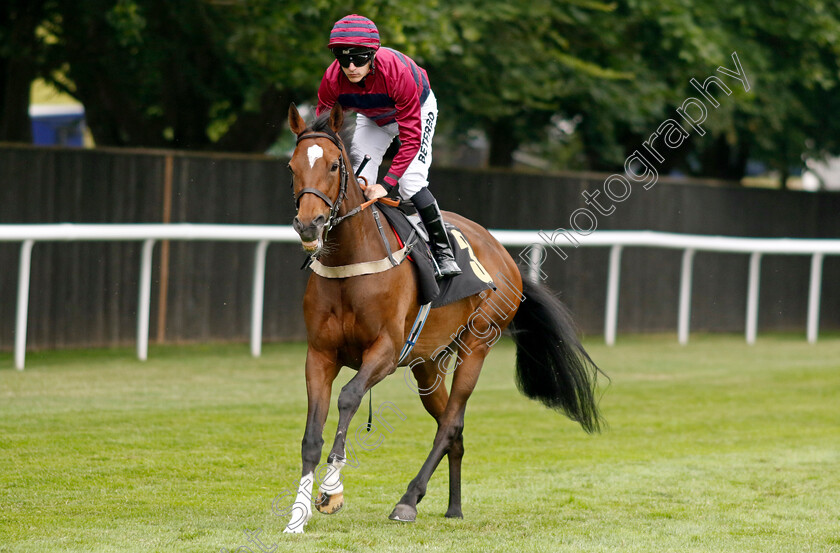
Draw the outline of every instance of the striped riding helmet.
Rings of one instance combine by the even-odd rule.
[[[376,26],[373,21],[365,17],[353,14],[345,17],[336,22],[331,32],[328,48],[333,48],[337,46],[353,46],[370,48],[374,50],[378,50],[380,46],[380,37]]]

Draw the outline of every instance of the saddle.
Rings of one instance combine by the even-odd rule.
[[[432,308],[440,307],[479,293],[487,289],[495,289],[492,279],[474,255],[466,237],[455,225],[445,222],[445,226],[451,243],[456,262],[463,272],[459,275],[439,281],[435,280],[435,275],[432,254],[428,241],[428,235],[418,215],[410,215],[401,207],[393,207],[380,203],[374,207],[381,211],[390,224],[402,246],[413,241],[408,259],[414,264],[418,285],[418,301],[422,306],[430,302]]]

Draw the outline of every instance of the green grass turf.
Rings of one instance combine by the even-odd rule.
[[[613,349],[590,340],[590,353],[612,379],[602,389],[601,406],[610,427],[600,435],[587,436],[577,425],[518,394],[514,386],[513,345],[505,339],[493,349],[467,409],[463,477],[463,520],[446,520],[447,468],[443,462],[432,480],[415,524],[393,523],[386,518],[427,455],[435,426],[397,372],[374,390],[374,406],[390,400],[406,415],[405,421],[389,416],[393,429],[373,452],[356,447],[359,467],[344,469],[346,507],[333,517],[315,514],[302,537],[281,534],[287,520],[272,514],[272,499],[296,487],[300,469],[300,445],[306,408],[302,344],[268,345],[261,359],[251,359],[245,345],[154,347],[147,362],[138,362],[129,349],[30,353],[24,373],[14,372],[10,354],[0,354],[0,552],[159,552],[261,550],[244,533],[261,529],[260,540],[279,551],[435,551],[806,552],[840,552],[840,338],[826,337],[811,347],[799,336],[762,337],[750,348],[737,336],[694,336],[687,347],[677,345],[673,336],[622,337]],[[333,441],[337,390],[354,374],[346,369],[334,390],[324,455]],[[367,408],[363,407],[350,429],[366,422]]]

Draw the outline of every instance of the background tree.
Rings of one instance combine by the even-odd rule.
[[[582,115],[579,127],[589,168],[613,171],[686,97],[698,94],[688,83],[692,77],[702,81],[719,65],[731,67],[730,53],[737,51],[752,86],[748,94],[738,87],[733,88],[733,96],[711,113],[704,127],[710,132],[702,138],[694,137],[686,146],[666,160],[665,170],[737,180],[745,175],[748,160],[759,161],[779,171],[783,184],[791,167],[802,167],[804,155],[819,157],[840,153],[840,121],[823,115],[837,108],[840,50],[840,5],[814,0],[775,1],[748,3],[727,0],[699,3],[676,0],[624,0],[618,3],[610,32],[603,35],[605,46],[593,60],[606,66],[626,64],[635,76],[630,83],[605,81],[566,102],[566,110]]]
[[[198,149],[217,148],[245,151],[260,151],[273,142],[282,121],[283,108],[296,92],[294,87],[267,81],[260,51],[248,56],[235,49],[236,38],[248,34],[249,17],[260,9],[243,3],[213,3],[200,0],[181,0],[174,2],[159,0],[90,0],[81,4],[68,0],[56,0],[55,8],[45,26],[51,37],[47,78],[55,85],[75,96],[84,104],[87,122],[98,145],[169,147]]]
[[[31,124],[28,111],[31,83],[38,73],[38,68],[43,64],[44,44],[43,40],[37,36],[37,30],[45,15],[45,3],[25,0],[6,0],[0,10],[0,141],[31,141]]]
[[[696,94],[688,79],[707,77],[719,65],[731,65],[730,53],[736,50],[751,81],[751,92],[737,91],[708,117],[705,137],[695,137],[666,160],[664,171],[738,179],[745,174],[748,159],[765,163],[783,174],[802,163],[802,155],[816,157],[840,153],[840,122],[832,116],[840,101],[840,5],[822,0],[769,0],[765,2],[665,0],[534,0],[523,5],[499,0],[363,1],[336,4],[328,0],[178,0],[29,0],[7,0],[0,9],[0,140],[29,140],[28,99],[30,81],[39,76],[82,101],[96,144],[264,152],[285,130],[285,115],[289,102],[313,102],[322,72],[332,58],[324,45],[333,21],[349,13],[363,13],[377,22],[385,44],[406,52],[428,69],[443,113],[438,135],[460,138],[479,129],[490,142],[490,164],[509,166],[517,149],[538,152],[555,166],[614,171],[687,96]]]
[[[39,73],[55,86],[79,99],[84,104],[87,122],[98,145],[134,146],[245,151],[266,151],[284,128],[289,103],[311,99],[331,56],[325,45],[332,23],[351,9],[324,0],[300,0],[280,3],[269,0],[234,1],[230,0],[89,0],[81,4],[70,0],[35,1],[44,8],[41,37],[47,60],[37,66]],[[351,8],[374,17],[396,42],[407,43],[403,29],[414,21],[434,21],[431,8],[402,1],[389,3],[361,2]],[[415,39],[424,31],[432,43],[431,32],[415,24]]]
[[[463,132],[476,126],[485,132],[490,145],[489,164],[499,166],[510,166],[514,152],[521,144],[544,139],[548,123],[553,115],[564,112],[566,98],[596,82],[630,78],[631,74],[624,71],[609,69],[591,62],[587,57],[600,41],[591,23],[593,14],[613,11],[611,6],[600,2],[581,0],[535,0],[526,6],[498,0],[468,0],[451,7],[452,37],[442,55],[429,60],[427,65],[439,103],[445,106],[454,126]]]

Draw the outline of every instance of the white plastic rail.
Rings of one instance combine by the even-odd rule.
[[[550,244],[545,239],[547,234],[528,231],[493,231],[494,236],[505,246],[536,246],[543,250],[558,248],[565,253],[575,248],[571,244],[577,243],[579,247],[611,247],[608,279],[605,324],[605,340],[608,345],[614,345],[616,333],[619,295],[618,291],[621,251],[627,247],[648,247],[683,250],[678,320],[678,337],[681,344],[687,343],[689,331],[692,275],[694,252],[701,251],[750,254],[748,283],[746,322],[746,341],[750,344],[756,342],[760,277],[760,262],[763,255],[811,255],[811,266],[807,321],[807,341],[815,344],[818,335],[819,311],[822,277],[822,263],[825,255],[840,255],[840,239],[746,238],[680,234],[649,231],[598,231],[586,236],[574,235],[562,240],[558,234]],[[529,256],[532,279],[543,272],[538,267],[545,255],[536,255],[532,250]]]
[[[78,224],[67,223],[40,225],[0,225],[0,241],[21,243],[14,347],[15,367],[23,371],[25,360],[30,276],[32,251],[36,242],[55,241],[142,241],[137,331],[137,355],[140,360],[147,360],[151,293],[152,256],[155,243],[162,240],[251,242],[255,244],[255,257],[252,294],[251,353],[257,358],[261,353],[266,251],[271,242],[297,243],[300,239],[291,227],[196,224]],[[746,324],[746,341],[752,345],[756,339],[761,256],[769,254],[810,255],[812,259],[808,303],[807,338],[812,344],[817,340],[823,263],[824,255],[840,255],[840,240],[818,239],[773,239],[691,235],[645,231],[599,231],[586,236],[575,236],[574,241],[582,247],[610,247],[605,326],[605,342],[611,346],[615,342],[618,314],[621,253],[625,247],[651,247],[683,250],[678,319],[678,337],[681,344],[688,343],[694,253],[698,251],[725,252],[750,254],[750,262]],[[572,248],[568,244],[546,243],[544,233],[532,231],[491,230],[492,234],[506,247],[531,247],[528,258],[531,279],[536,280],[541,273],[541,264],[547,251],[560,246],[566,251]]]
[[[252,242],[256,245],[252,297],[251,352],[256,357],[261,354],[261,347],[264,289],[265,258],[269,242],[299,243],[299,237],[290,226],[259,226],[192,224],[78,224],[66,223],[41,225],[0,225],[0,241],[22,242],[20,258],[14,350],[15,366],[19,371],[24,369],[25,359],[31,261],[32,250],[35,242],[50,241],[142,241],[137,322],[137,355],[139,360],[146,360],[148,355],[149,321],[150,314],[153,252],[156,242],[163,240]]]

